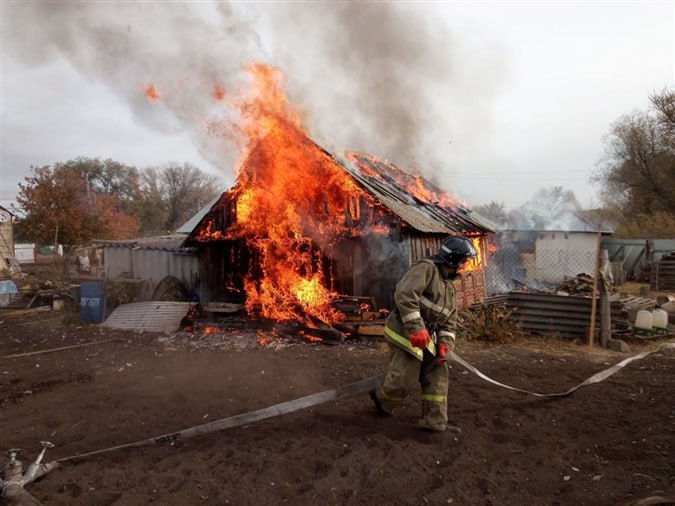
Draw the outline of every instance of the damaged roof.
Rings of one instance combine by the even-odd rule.
[[[495,232],[496,227],[486,219],[457,203],[442,204],[438,202],[429,202],[422,200],[400,185],[404,181],[413,184],[420,180],[431,194],[444,196],[445,192],[420,176],[414,178],[390,162],[381,161],[367,155],[352,152],[348,154],[348,161],[341,164],[345,169],[362,187],[402,220],[419,232],[470,235],[482,234]]]
[[[404,223],[418,232],[437,234],[483,235],[497,231],[497,226],[489,220],[454,202],[450,203],[428,202],[419,198],[401,186],[400,181],[421,181],[424,187],[430,194],[448,196],[445,192],[421,176],[412,176],[390,162],[380,161],[365,154],[350,152],[346,160],[340,160],[324,149],[315,145],[329,156],[359,184],[363,190],[371,195]],[[190,234],[184,240],[188,244],[192,234],[199,225],[220,202],[227,190],[217,198],[210,202],[180,228],[180,232]]]

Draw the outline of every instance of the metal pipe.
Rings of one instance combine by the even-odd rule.
[[[25,486],[51,471],[59,466],[58,462],[42,463],[46,450],[55,446],[51,443],[46,441],[41,441],[42,450],[34,461],[30,463],[25,473],[23,467],[23,463],[17,458],[21,449],[12,448],[5,453],[9,460],[4,469],[3,476],[0,480],[1,496],[7,506],[39,506],[41,503],[25,490]]]

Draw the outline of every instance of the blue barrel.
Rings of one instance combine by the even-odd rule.
[[[96,280],[82,280],[81,285],[80,296],[81,320],[85,322],[94,323],[98,323],[103,322],[105,296],[104,298],[103,282]]]

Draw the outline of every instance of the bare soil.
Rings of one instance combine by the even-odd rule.
[[[586,386],[564,398],[542,399],[492,385],[454,363],[451,369],[449,419],[464,430],[461,435],[428,433],[413,427],[420,409],[418,393],[392,418],[377,417],[366,394],[331,402],[260,422],[167,444],[115,451],[65,464],[26,488],[37,500],[50,505],[276,505],[447,504],[470,505],[625,505],[655,495],[675,501],[675,351],[665,350],[632,362],[602,383]],[[334,345],[285,340],[253,332],[227,331],[207,335],[200,331],[163,334],[122,332],[79,323],[61,313],[45,313],[10,319],[0,316],[0,449],[22,448],[21,458],[26,464],[36,456],[44,439],[57,445],[47,453],[47,461],[154,437],[340,386],[384,372],[387,350],[380,338]],[[512,386],[545,393],[564,391],[605,368],[656,344],[635,344],[631,353],[612,352],[580,344],[530,337],[511,345],[484,345],[462,342],[456,352],[489,376]],[[4,357],[104,340],[98,344],[12,358]],[[665,500],[642,504],[669,504]]]

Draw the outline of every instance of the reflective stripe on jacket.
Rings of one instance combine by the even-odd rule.
[[[410,353],[421,361],[423,354],[423,350],[412,347],[409,337],[411,333],[421,330],[426,327],[431,332],[436,331],[437,343],[445,343],[452,349],[454,345],[457,322],[457,314],[455,296],[455,289],[452,281],[443,279],[437,265],[430,260],[424,259],[414,263],[397,284],[394,296],[396,308],[388,317],[385,324],[385,338],[390,342]],[[434,356],[436,349],[433,342],[427,347]]]

